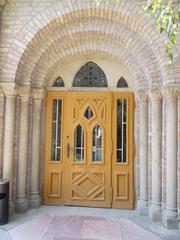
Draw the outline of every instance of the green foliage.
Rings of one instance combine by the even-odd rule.
[[[180,21],[180,0],[179,0],[174,3],[175,1],[171,0],[146,0],[142,7],[142,11],[146,13],[149,16],[154,16],[156,20],[156,24],[159,30],[160,34],[165,34],[166,38],[165,46],[165,50],[168,58],[169,66],[172,66],[174,63],[174,58],[172,52],[172,48],[176,43],[176,38],[178,25]],[[120,0],[95,0],[98,5],[102,2],[110,3],[113,2],[117,4],[118,4],[122,1]]]
[[[155,16],[156,20],[156,24],[159,28],[159,32],[166,35],[165,50],[168,58],[169,64],[171,67],[174,63],[174,58],[171,50],[176,41],[177,30],[180,19],[180,1],[179,1],[175,4],[174,5],[173,0],[166,0],[168,1],[162,0],[148,0],[142,7],[142,11],[146,13],[149,16]]]

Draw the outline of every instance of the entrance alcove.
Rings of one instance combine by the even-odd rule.
[[[18,10],[18,4],[13,8],[28,15],[28,20],[15,27],[12,35],[6,35],[6,26],[14,26],[14,20],[4,18],[2,29],[3,47],[7,44],[8,52],[2,47],[2,62],[3,69],[1,73],[1,114],[2,118],[0,130],[1,176],[10,180],[10,206],[18,212],[22,212],[31,207],[38,207],[42,203],[44,184],[44,171],[43,167],[45,147],[45,127],[43,123],[45,119],[45,112],[49,109],[45,105],[49,93],[53,91],[53,96],[66,98],[66,93],[69,97],[68,101],[69,107],[73,106],[73,98],[76,103],[77,97],[84,93],[87,103],[84,107],[92,106],[96,111],[96,120],[101,118],[107,128],[105,120],[111,117],[102,109],[98,109],[98,102],[103,101],[96,95],[102,93],[102,98],[108,99],[107,104],[109,111],[113,110],[113,105],[121,94],[125,99],[131,91],[136,103],[136,109],[133,103],[131,108],[135,109],[134,132],[134,143],[136,150],[131,148],[134,164],[133,171],[134,175],[135,201],[134,205],[142,215],[149,215],[153,221],[161,221],[168,227],[177,226],[180,206],[178,182],[179,172],[179,157],[177,153],[179,146],[179,93],[178,64],[174,67],[175,71],[169,71],[163,47],[164,40],[155,29],[153,19],[148,19],[141,13],[137,12],[137,1],[123,1],[118,8],[112,4],[95,6],[94,1],[83,1],[74,8],[74,1],[70,0],[67,5],[66,1],[52,2],[41,11],[34,13],[38,8],[33,4],[41,4],[40,1],[32,1],[33,10],[28,12]],[[88,101],[89,88],[72,88],[73,80],[80,69],[89,62],[93,62],[99,66],[106,75],[108,87],[102,89],[94,88]],[[83,120],[79,118],[80,107],[75,106],[69,114],[74,113],[74,121],[78,120],[88,123],[87,119]],[[90,185],[90,193],[98,183],[86,175],[85,177]],[[117,88],[118,81],[123,77],[126,81],[129,87]],[[127,182],[128,176],[120,174],[117,178],[118,182]],[[65,141],[64,154],[72,150],[72,142],[69,147]],[[8,15],[10,1],[8,1],[7,6],[4,10],[4,17]],[[56,182],[62,176],[58,173],[51,179]],[[109,142],[107,154],[111,152],[110,148],[115,143]],[[54,82],[58,79],[63,80],[64,85],[59,82],[53,87]],[[71,118],[66,121],[72,127],[73,123]],[[95,118],[88,124],[94,124],[91,128],[95,127]],[[51,192],[58,192],[60,185]],[[119,107],[127,103],[119,101]],[[177,60],[178,49],[174,55]],[[98,149],[94,144],[94,153]],[[113,190],[109,186],[110,196]],[[83,103],[83,96],[78,101]],[[112,113],[113,117],[109,121],[117,117]],[[49,108],[52,114],[52,104]],[[112,102],[112,95],[116,100]],[[56,204],[56,201],[52,200],[52,204]],[[92,99],[93,93],[96,101]],[[64,204],[63,200],[58,204]],[[101,116],[97,114],[101,111]],[[72,165],[67,165],[72,169]],[[84,116],[84,110],[81,115]],[[98,166],[100,171],[102,167]]]

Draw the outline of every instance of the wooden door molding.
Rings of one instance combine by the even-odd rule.
[[[111,189],[111,155],[110,144],[111,140],[109,137],[111,134],[111,93],[89,93],[79,92],[77,93],[67,93],[67,107],[68,111],[67,134],[68,137],[67,142],[72,150],[69,158],[66,158],[66,170],[66,183],[65,204],[70,205],[92,206],[97,207],[111,207],[111,197],[110,193]],[[79,124],[83,127],[85,135],[84,143],[86,151],[84,153],[84,162],[74,162],[74,133],[75,129]],[[92,136],[93,130],[97,125],[101,127],[103,132],[103,139],[102,143],[103,153],[102,162],[92,162]],[[92,115],[89,119],[84,116],[86,111],[89,107],[92,111]],[[78,109],[78,113],[76,114],[77,109]]]
[[[133,170],[133,151],[134,147],[133,143],[134,107],[134,100],[133,93],[124,93],[118,92],[114,93],[106,92],[63,92],[51,91],[47,93],[46,106],[46,123],[45,156],[44,198],[44,203],[54,205],[73,205],[99,207],[107,207],[133,209],[134,199]],[[127,133],[126,162],[122,163],[117,163],[117,101],[120,99],[125,99],[127,103]],[[60,157],[61,161],[52,161],[51,156],[52,132],[53,100],[58,99],[62,101],[61,122],[61,153]],[[74,131],[79,124],[84,132],[84,162],[74,162]],[[93,129],[98,125],[102,130],[102,143],[103,153],[102,162],[92,162],[94,150],[92,141]]]
[[[45,165],[44,186],[44,204],[60,205],[64,204],[64,177],[65,173],[64,166],[64,139],[65,111],[65,107],[64,109],[65,103],[66,93],[60,92],[55,92],[51,91],[53,92],[48,92],[46,102],[46,128],[45,137],[46,135],[45,144]],[[61,100],[62,104],[62,109],[60,119],[61,117],[61,146],[60,161],[56,161],[51,157],[52,145],[52,132],[53,110],[53,101],[55,100]]]
[[[113,146],[112,169],[112,175],[113,195],[112,208],[133,209],[134,207],[134,185],[133,166],[134,150],[133,152],[134,146],[134,140],[133,136],[134,130],[133,131],[134,121],[134,100],[133,93],[114,93],[114,106],[112,118],[112,123],[113,129],[112,133],[113,141]],[[127,125],[126,140],[127,143],[126,148],[126,161],[121,163],[117,162],[117,100],[126,100],[126,111],[127,109],[126,116],[127,120],[126,125]]]

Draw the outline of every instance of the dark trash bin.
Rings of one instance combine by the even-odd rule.
[[[0,225],[4,225],[4,224],[8,223],[9,215],[9,181],[6,179],[0,179]]]

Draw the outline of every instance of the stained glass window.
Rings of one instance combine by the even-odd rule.
[[[107,80],[105,73],[103,71],[96,63],[92,62],[89,62],[81,68],[76,75],[73,83],[73,87],[108,87]]]
[[[128,88],[128,85],[126,81],[123,77],[121,77],[118,82],[117,84],[117,88]]]
[[[54,87],[64,87],[64,82],[62,78],[60,77],[59,77],[54,81],[53,86]]]

